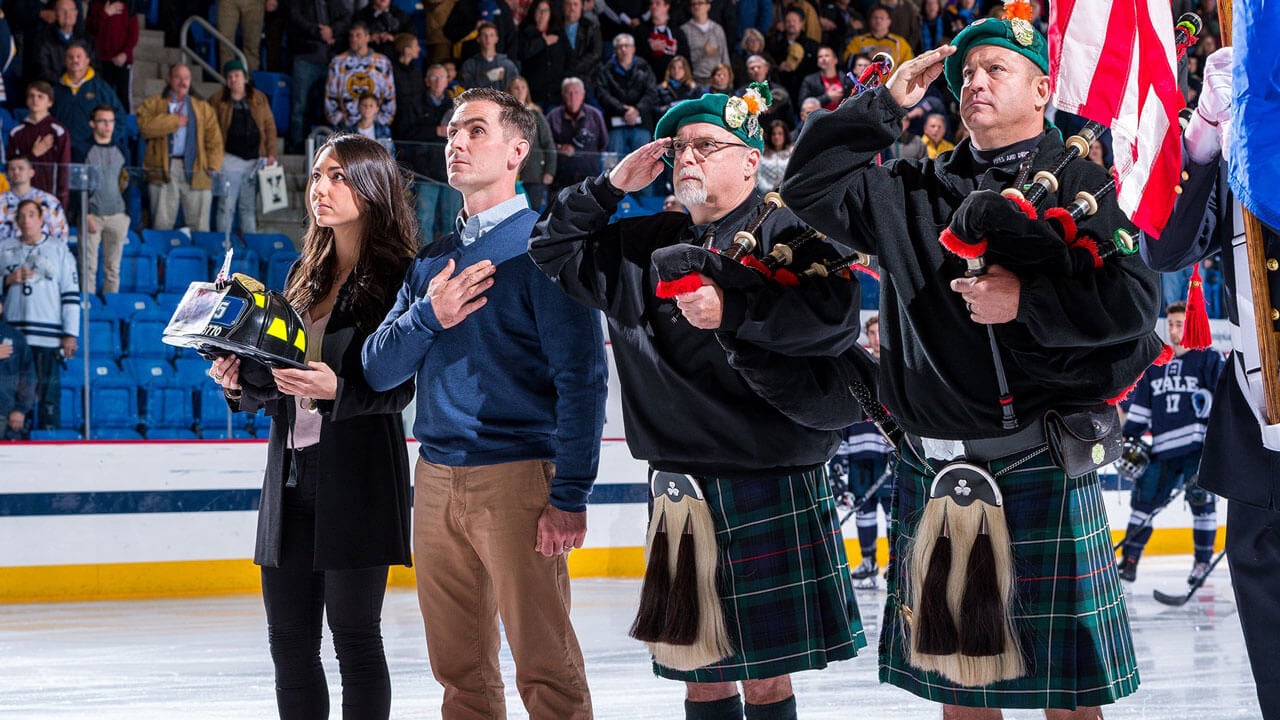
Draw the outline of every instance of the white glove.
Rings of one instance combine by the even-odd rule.
[[[1203,75],[1203,85],[1197,109],[1210,123],[1221,123],[1230,119],[1231,99],[1233,87],[1232,78],[1233,47],[1227,46],[1216,51],[1206,59]]]
[[[1207,165],[1215,162],[1222,151],[1222,123],[1215,127],[1208,122],[1199,112],[1195,112],[1184,131],[1183,136],[1184,147],[1187,155],[1191,161],[1198,165]]]
[[[1192,161],[1202,165],[1212,163],[1229,143],[1231,122],[1232,72],[1232,49],[1229,45],[1215,52],[1206,60],[1203,85],[1196,110],[1184,133],[1185,148]]]

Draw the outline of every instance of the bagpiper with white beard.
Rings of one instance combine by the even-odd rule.
[[[529,254],[573,298],[606,314],[622,389],[626,435],[632,455],[649,463],[654,502],[646,591],[633,635],[650,643],[658,676],[687,682],[686,719],[742,720],[745,709],[736,683],[741,682],[748,720],[791,719],[797,715],[789,674],[853,657],[865,644],[825,465],[839,442],[838,432],[801,426],[763,396],[727,359],[726,347],[801,356],[836,356],[853,347],[858,336],[858,284],[839,275],[803,281],[792,287],[762,282],[752,289],[724,286],[694,272],[679,289],[660,282],[654,254],[688,251],[694,245],[729,253],[736,232],[754,224],[763,203],[755,184],[763,143],[757,115],[768,106],[768,89],[757,87],[742,98],[711,94],[675,105],[656,123],[655,140],[629,154],[609,172],[564,189],[543,214],[532,235]],[[691,211],[609,221],[625,193],[639,191],[663,174],[664,162],[673,166],[677,198]],[[756,259],[803,233],[806,227],[784,208],[769,213],[756,230]],[[793,268],[839,257],[837,250],[818,238],[796,246]],[[698,580],[680,570],[686,561]]]

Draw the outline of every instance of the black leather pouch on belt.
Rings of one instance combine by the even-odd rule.
[[[1046,440],[1052,457],[1069,478],[1078,478],[1114,461],[1120,456],[1122,445],[1121,426],[1118,412],[1114,406],[1103,404],[1066,414],[1056,411],[1050,411],[1044,416]]]

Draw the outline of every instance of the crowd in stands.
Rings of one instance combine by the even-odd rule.
[[[1,69],[0,100],[12,122],[4,136],[5,175],[0,177],[0,269],[4,277],[5,322],[0,324],[0,414],[7,419],[3,437],[26,437],[29,430],[77,427],[84,414],[61,412],[50,378],[76,353],[63,342],[81,334],[80,321],[70,322],[67,307],[106,306],[111,294],[150,296],[139,309],[162,316],[173,308],[172,243],[192,251],[205,230],[254,236],[258,226],[256,173],[283,152],[299,153],[315,128],[362,133],[384,144],[415,179],[417,216],[423,241],[452,230],[462,199],[445,181],[444,151],[453,98],[468,87],[507,89],[538,112],[536,145],[520,180],[535,209],[560,188],[597,173],[651,138],[655,122],[672,104],[710,92],[744,93],[749,82],[767,85],[773,104],[761,118],[767,141],[758,183],[762,192],[776,188],[809,112],[838,105],[876,53],[886,53],[899,63],[942,44],[975,20],[1004,12],[998,0],[469,0],[89,0],[25,0],[6,4],[0,22]],[[226,86],[209,97],[198,97],[191,65],[171,65],[163,91],[134,103],[133,61],[141,26],[164,31],[166,45],[176,48],[182,23],[192,15],[209,18],[244,54],[208,44],[202,52],[221,71]],[[963,139],[957,103],[939,82],[909,114],[888,157],[935,157]],[[1200,89],[1202,60],[1219,46],[1215,0],[1174,0],[1174,17],[1194,9],[1206,21],[1202,39],[1189,55],[1183,90],[1192,105]],[[276,250],[246,252],[246,266],[261,275],[289,259],[293,246],[275,238]],[[637,211],[653,212],[672,204],[667,176],[635,199]],[[70,163],[94,167],[83,231]],[[1211,316],[1221,316],[1220,277],[1210,261],[1204,277]],[[129,317],[116,317],[114,360],[129,360]],[[1167,276],[1165,304],[1184,298],[1189,272]],[[25,301],[41,276],[50,284],[47,308]],[[141,236],[182,226],[191,232],[148,245]],[[1105,136],[1090,152],[1091,160],[1109,166],[1112,152]],[[275,79],[288,95],[279,112],[277,90],[255,87],[255,80]],[[30,247],[69,245],[75,253],[45,253],[37,264]],[[1083,120],[1059,112],[1052,120],[1069,135]],[[39,212],[40,227],[23,233],[22,207]],[[1047,0],[1033,0],[1034,23],[1046,30]],[[204,249],[207,272],[222,258],[212,241]],[[64,272],[57,263],[77,263],[86,276]],[[198,398],[180,412],[199,415]],[[141,253],[152,266],[132,264]]]

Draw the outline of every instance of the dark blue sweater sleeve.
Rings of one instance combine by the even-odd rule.
[[[435,315],[429,300],[418,296],[424,294],[430,276],[427,264],[418,260],[410,269],[409,275],[397,295],[396,302],[378,329],[367,338],[362,349],[362,360],[365,371],[365,378],[371,388],[378,391],[390,390],[415,377],[437,336],[443,329]],[[414,290],[420,285],[423,289],[423,293]]]
[[[555,476],[552,482],[550,503],[558,509],[571,512],[584,512],[598,469],[607,387],[607,372],[601,320],[598,312],[587,308],[571,299],[547,278],[534,271],[531,275],[531,293],[538,332],[556,390],[556,435]]]
[[[1219,191],[1220,169],[1217,161],[1204,165],[1193,163],[1184,151],[1184,169],[1188,176],[1182,185],[1183,191],[1178,197],[1173,211],[1165,228],[1158,239],[1151,238],[1144,233],[1139,238],[1141,256],[1148,266],[1157,271],[1172,272],[1191,265],[1211,253],[1216,233],[1220,202],[1225,195]]]

